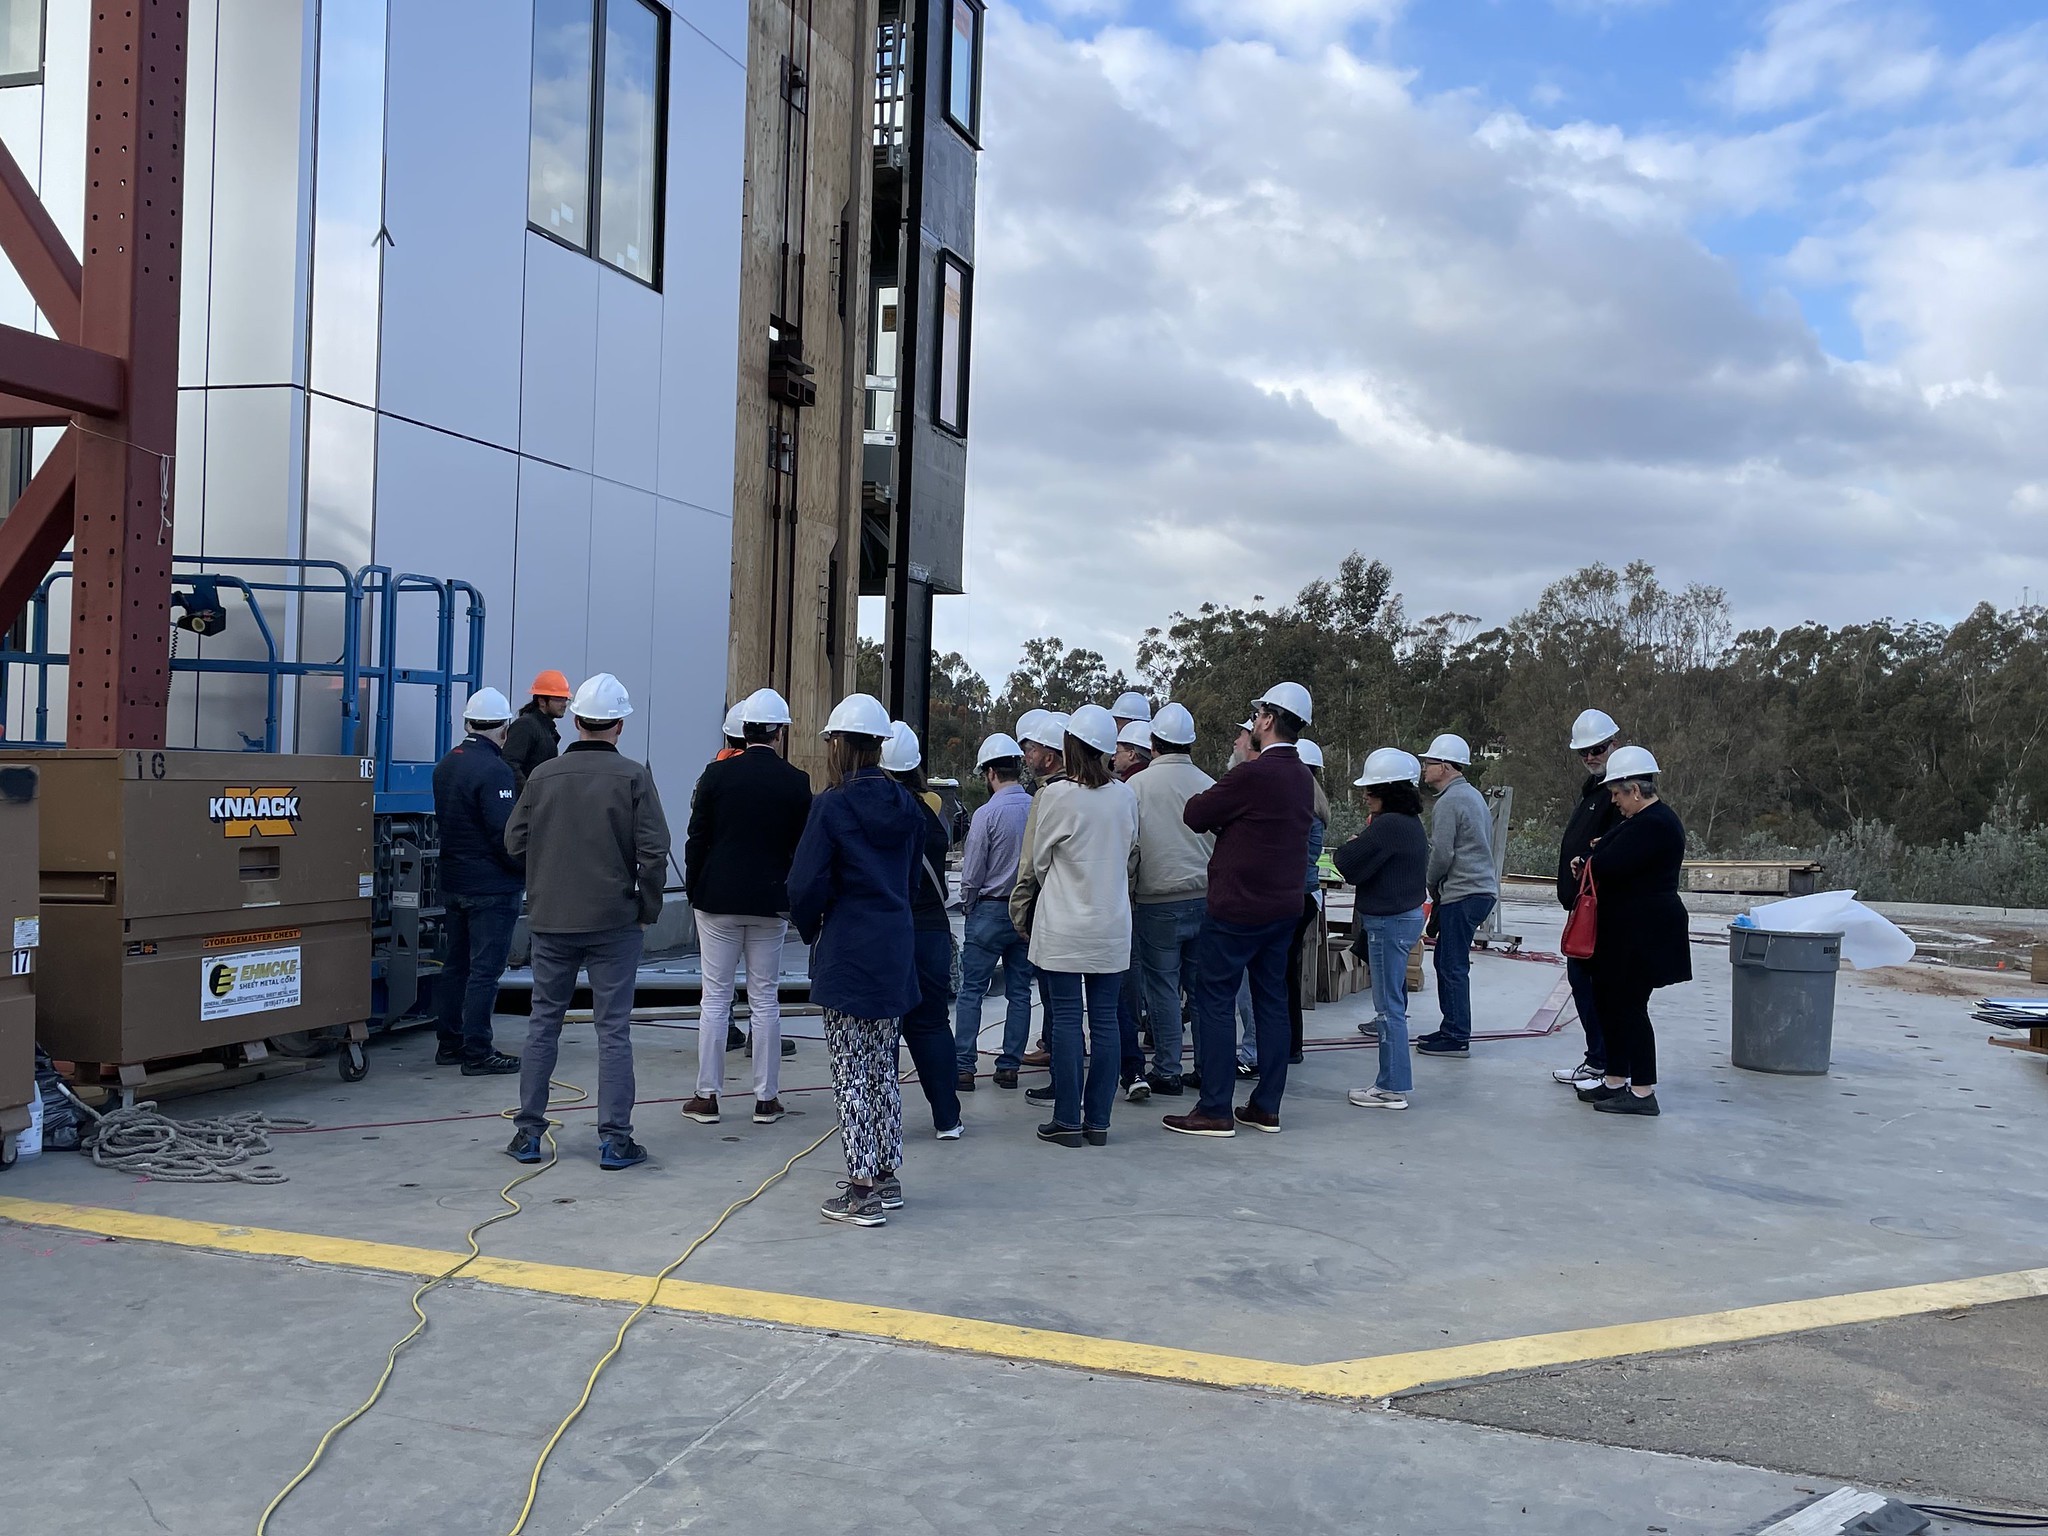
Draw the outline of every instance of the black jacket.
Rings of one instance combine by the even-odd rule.
[[[559,729],[556,720],[544,713],[537,702],[530,702],[519,712],[509,729],[503,756],[515,775],[515,788],[522,793],[527,779],[541,763],[553,760],[559,753]]]
[[[769,747],[756,746],[706,767],[694,791],[684,850],[685,885],[693,909],[718,915],[772,917],[788,913],[787,873],[809,815],[812,796],[809,777]]]
[[[517,894],[524,888],[524,863],[507,852],[503,834],[517,802],[514,776],[494,742],[470,735],[434,767],[433,790],[440,842],[440,884],[450,894],[477,896]]]
[[[922,855],[912,873],[911,893],[913,928],[917,931],[951,931],[946,909],[946,861],[950,846],[950,838],[944,823],[922,798],[917,801],[925,819]],[[939,882],[934,886],[933,873]]]
[[[1590,854],[1598,905],[1594,970],[1636,985],[1653,989],[1692,980],[1687,912],[1678,893],[1685,850],[1685,832],[1675,811],[1659,800],[1629,819],[1624,817]]]
[[[1561,905],[1569,910],[1576,905],[1580,882],[1579,874],[1572,869],[1572,860],[1589,854],[1595,840],[1606,836],[1622,819],[1600,774],[1586,778],[1579,801],[1567,823],[1561,844],[1557,872],[1557,895]]]
[[[1419,816],[1384,811],[1374,816],[1364,829],[1334,852],[1333,861],[1342,877],[1356,888],[1356,910],[1359,915],[1394,916],[1414,911],[1424,904],[1430,843]]]

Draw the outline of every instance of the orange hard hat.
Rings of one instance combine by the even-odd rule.
[[[530,691],[534,697],[572,698],[572,690],[566,677],[560,670],[544,670],[535,677]]]

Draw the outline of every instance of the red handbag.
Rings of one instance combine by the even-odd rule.
[[[1576,902],[1566,918],[1561,943],[1561,951],[1568,959],[1589,960],[1593,957],[1596,945],[1598,921],[1598,903],[1590,857],[1582,867],[1579,890]]]

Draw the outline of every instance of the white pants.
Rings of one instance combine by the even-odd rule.
[[[784,919],[754,916],[728,916],[699,912],[694,915],[699,936],[702,977],[702,1000],[699,1029],[699,1068],[696,1091],[699,1096],[718,1096],[723,1086],[727,1036],[731,1021],[737,968],[744,952],[752,1030],[754,1096],[758,1103],[778,1098],[781,1045],[779,974],[787,925]]]

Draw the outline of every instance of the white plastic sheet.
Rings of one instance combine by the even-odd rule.
[[[1752,908],[1746,916],[1759,929],[1783,932],[1842,934],[1841,956],[1855,969],[1862,970],[1907,964],[1917,951],[1914,941],[1892,922],[1855,899],[1854,891],[1821,892]]]

